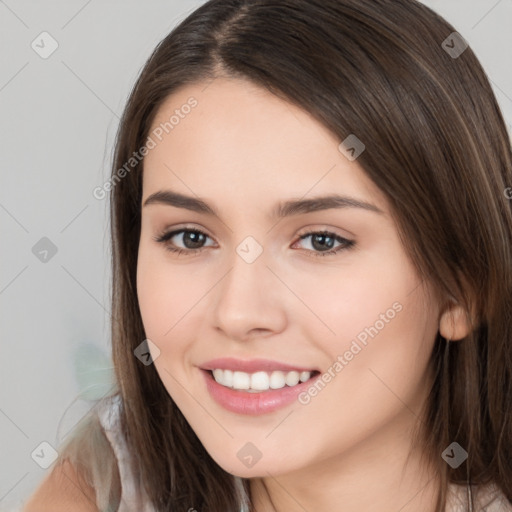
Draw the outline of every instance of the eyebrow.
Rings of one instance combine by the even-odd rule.
[[[384,212],[376,206],[370,203],[350,197],[333,194],[329,195],[308,199],[289,200],[279,203],[274,209],[271,214],[271,218],[281,218],[318,211],[329,209],[352,208],[358,208],[380,214],[384,214]],[[201,199],[189,196],[170,190],[161,190],[150,195],[145,201],[143,207],[153,204],[160,204],[172,206],[189,210],[199,213],[220,217],[216,209]]]

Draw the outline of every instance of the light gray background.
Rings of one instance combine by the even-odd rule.
[[[51,468],[41,469],[30,455],[44,440],[56,447],[92,403],[75,397],[83,390],[74,365],[78,349],[85,343],[96,348],[102,358],[110,358],[109,319],[110,257],[107,200],[95,200],[91,191],[108,179],[114,136],[127,97],[143,64],[157,43],[185,16],[204,1],[65,0],[57,1],[0,0],[0,144],[0,219],[2,230],[0,281],[1,326],[0,379],[0,511],[17,510]],[[486,69],[510,129],[512,124],[512,0],[429,0],[424,2],[449,20],[473,48]],[[45,30],[58,42],[58,49],[47,59],[41,58],[30,45]],[[58,252],[46,262],[40,261],[31,250],[42,237],[50,238]]]

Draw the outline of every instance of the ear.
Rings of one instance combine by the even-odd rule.
[[[439,322],[439,331],[442,336],[448,340],[453,341],[462,339],[468,335],[472,330],[468,315],[465,309],[455,302],[450,302],[443,313],[441,314]]]

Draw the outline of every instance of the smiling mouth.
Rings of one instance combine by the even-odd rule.
[[[245,391],[251,393],[280,389],[286,387],[293,387],[305,382],[321,373],[315,370],[311,371],[258,371],[253,373],[249,373],[241,371],[234,371],[226,369],[213,369],[208,371],[216,382],[224,387],[239,391]]]

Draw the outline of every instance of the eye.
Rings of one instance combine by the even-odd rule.
[[[165,249],[171,252],[179,254],[185,253],[192,254],[199,252],[202,250],[205,239],[210,238],[207,234],[197,229],[183,229],[166,232],[154,238],[155,241],[164,244]],[[184,248],[176,247],[172,241],[173,237],[181,240],[185,247]]]
[[[308,253],[312,253],[314,257],[320,257],[337,254],[337,253],[355,247],[355,241],[347,239],[329,231],[311,231],[300,235],[300,241],[311,238],[310,245],[314,250],[308,250]],[[336,242],[340,243],[337,247],[333,247]]]
[[[210,238],[207,234],[196,228],[192,229],[182,228],[181,229],[165,232],[153,238],[156,242],[164,244],[166,250],[178,254],[193,254],[203,251],[205,241]],[[311,238],[310,245],[313,249],[308,249],[306,253],[312,253],[313,257],[332,255],[355,246],[355,241],[347,239],[329,231],[311,231],[301,235],[299,241],[294,244],[295,245],[301,241]],[[180,239],[184,247],[177,247],[172,238]],[[334,248],[335,243],[340,244]]]

